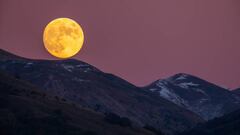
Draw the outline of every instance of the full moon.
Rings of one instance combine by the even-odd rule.
[[[67,18],[58,18],[52,21],[45,27],[43,35],[43,39],[44,45],[47,51],[54,56],[58,58],[69,58],[73,56],[78,53],[81,49],[83,45],[84,40],[84,36],[83,31],[80,25],[75,21],[71,19]]]

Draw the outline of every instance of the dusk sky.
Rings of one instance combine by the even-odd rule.
[[[168,77],[177,73],[183,72],[195,75],[224,87],[231,88],[240,87],[240,0],[0,0],[0,48],[24,57],[38,59],[56,59],[45,50],[43,45],[42,38],[44,27],[52,20],[59,17],[67,17],[76,20],[84,28],[85,38],[83,49],[73,58],[84,61],[106,72],[112,73],[125,79],[138,86],[144,86],[158,79]]]

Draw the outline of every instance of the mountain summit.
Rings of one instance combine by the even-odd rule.
[[[212,119],[216,117],[219,117],[225,114],[233,111],[240,107],[240,98],[228,90],[220,87],[216,85],[194,76],[187,74],[181,73],[165,79],[158,80],[147,86],[143,88],[150,91],[176,104],[194,112],[202,117],[206,120]]]

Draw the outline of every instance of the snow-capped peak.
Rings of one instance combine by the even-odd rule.
[[[170,101],[187,109],[196,113],[201,116],[205,119],[207,120],[224,115],[224,114],[229,112],[224,108],[229,108],[229,110],[235,110],[233,109],[237,107],[236,106],[240,107],[240,99],[236,94],[237,92],[234,94],[226,89],[225,89],[214,84],[197,77],[190,75],[182,73],[181,73],[170,77],[166,79],[159,80],[155,82],[148,86],[147,85],[147,89],[154,92],[158,92],[160,96]]]
[[[177,74],[172,76],[166,79],[167,80],[172,81],[176,81],[179,80],[177,81],[184,80],[185,80],[193,76],[190,75],[185,73],[179,73]]]

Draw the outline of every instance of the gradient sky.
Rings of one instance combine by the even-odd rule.
[[[80,23],[84,30],[86,39],[82,51],[73,58],[84,61],[97,67],[105,72],[109,72],[119,76],[139,86],[144,86],[157,79],[164,78],[180,72],[192,74],[225,87],[232,88],[240,86],[240,0],[0,0],[0,48],[10,51],[24,57],[40,59],[55,59],[45,51],[42,41],[42,33],[46,24],[53,19],[60,17],[68,17],[73,19]]]

